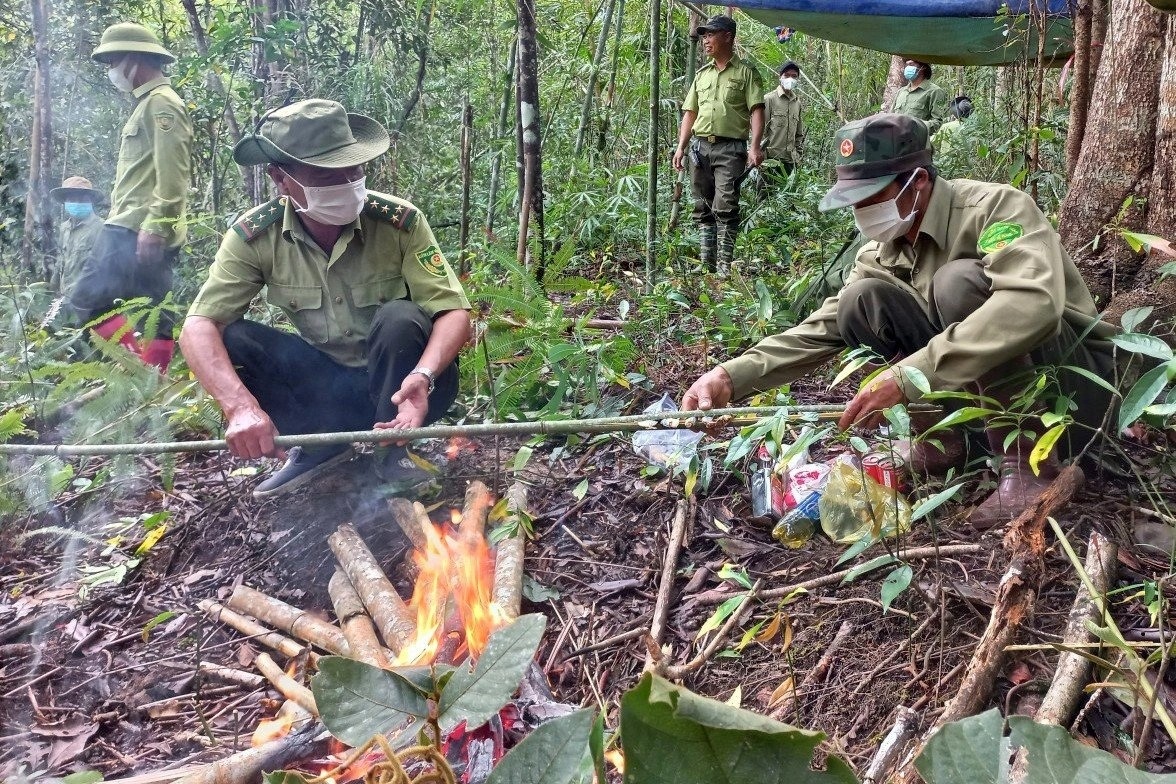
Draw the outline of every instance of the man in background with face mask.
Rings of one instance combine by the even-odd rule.
[[[1003,410],[1010,407],[1038,366],[1075,365],[1104,378],[1114,377],[1110,342],[1116,328],[1099,321],[1092,297],[1050,223],[1029,196],[1011,186],[938,178],[932,165],[926,124],[904,115],[878,114],[841,127],[834,141],[837,181],[819,205],[822,210],[852,207],[859,230],[868,237],[843,288],[804,321],[701,376],[685,394],[682,409],[722,408],[734,399],[777,387],[816,369],[845,347],[870,347],[892,366],[874,377],[848,404],[838,426],[873,428],[884,422],[885,409],[921,399],[905,368],[920,372],[934,391],[967,390],[994,399]],[[1028,461],[1035,442],[1005,416],[985,421],[988,446],[998,459],[999,483],[996,491],[973,511],[969,521],[979,529],[1006,522],[1026,508],[1057,473],[1057,458],[1051,454],[1034,474]],[[948,429],[930,435],[943,446],[924,440],[899,445],[913,472],[941,474],[967,458],[962,434]],[[1059,389],[1077,405],[1071,414],[1090,429],[1099,427],[1112,402],[1108,392],[1076,372],[1058,372]],[[1040,435],[1046,428],[1030,405],[1019,428]],[[1092,430],[1071,427],[1075,448],[1087,442]]]
[[[765,119],[764,146],[767,160],[779,162],[784,175],[790,175],[798,164],[806,133],[802,118],[802,104],[797,88],[800,72],[799,66],[794,61],[787,61],[780,67],[778,84],[776,88],[764,95]],[[777,179],[782,170],[776,169]]]
[[[280,197],[245,214],[224,237],[206,281],[189,310],[180,339],[181,350],[200,383],[218,402],[227,419],[226,436],[232,453],[241,458],[288,457],[284,466],[256,487],[254,497],[266,498],[289,492],[354,455],[350,445],[282,450],[273,444],[276,435],[418,427],[439,419],[455,400],[458,387],[457,354],[470,335],[469,303],[460,283],[443,256],[425,217],[407,201],[366,189],[364,165],[384,154],[391,144],[386,129],[373,119],[348,112],[335,101],[310,99],[273,110],[233,150],[238,165],[265,165]],[[373,469],[389,494],[417,491],[432,478],[413,463],[403,445],[378,449]],[[269,303],[285,313],[298,335],[242,318],[263,286]]]
[[[908,58],[905,64],[903,75],[907,83],[901,87],[896,95],[893,106],[893,112],[907,115],[919,118],[928,124],[930,134],[934,134],[949,118],[949,101],[946,92],[931,80],[932,70],[930,64]]]
[[[90,180],[80,176],[72,176],[65,179],[60,187],[50,190],[51,197],[62,204],[66,218],[59,227],[58,245],[59,249],[58,263],[54,271],[52,284],[66,302],[70,301],[84,264],[92,249],[103,226],[103,220],[95,211],[95,203],[102,198],[102,193],[94,188]]]
[[[122,131],[110,212],[90,258],[86,261],[70,302],[87,322],[115,309],[117,300],[147,296],[154,304],[160,303],[172,288],[173,268],[187,233],[184,222],[190,175],[190,149],[193,129],[182,100],[173,89],[162,69],[176,59],[147,28],[135,23],[119,23],[107,28],[91,58],[108,66],[108,78],[118,89],[134,98],[134,108]],[[133,335],[134,327],[123,315],[111,316],[94,327],[95,333],[107,340],[115,340],[164,373],[172,360],[174,319],[168,311],[160,314],[157,331],[141,346]]]

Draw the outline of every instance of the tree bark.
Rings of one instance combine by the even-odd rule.
[[[514,91],[517,51],[517,36],[512,43],[503,82],[502,99],[494,139],[494,145],[500,144],[507,130]],[[492,236],[496,218],[496,205],[501,178],[501,169],[503,154],[502,149],[497,149],[493,154],[489,187],[486,223],[486,234]]]
[[[645,265],[645,287],[647,294],[652,291],[656,258],[658,183],[660,104],[661,62],[661,0],[650,0],[650,62],[649,85],[650,94],[647,151],[648,176],[647,183],[647,211]]]
[[[53,204],[48,193],[52,189],[53,149],[52,103],[50,94],[51,60],[48,28],[49,0],[31,0],[31,17],[34,42],[34,116],[32,133],[29,178],[30,186],[26,201],[22,263],[26,271],[47,281],[52,278],[52,265],[55,254],[55,238],[53,228]],[[35,257],[35,250],[40,252],[39,265]]]
[[[1077,0],[1074,6],[1073,20],[1075,53],[1072,64],[1072,85],[1070,95],[1069,127],[1066,143],[1066,169],[1068,178],[1072,178],[1082,146],[1089,106],[1092,76],[1092,0]]]
[[[906,81],[903,75],[905,60],[901,55],[892,55],[886,84],[882,98],[881,105],[885,111],[891,111],[898,91]],[[843,107],[838,106],[838,111]]]
[[[605,110],[597,137],[596,149],[598,153],[603,153],[607,141],[607,135],[611,122],[610,111],[613,105],[619,60],[619,51],[622,37],[624,17],[625,0],[618,0],[616,15],[615,32],[611,62],[609,83],[603,104]]]
[[[519,47],[518,63],[519,83],[518,101],[521,120],[524,186],[520,207],[520,229],[517,257],[520,264],[526,263],[530,223],[535,223],[538,257],[537,278],[541,280],[545,262],[543,227],[543,194],[538,72],[538,49],[534,0],[517,0]]]
[[[606,0],[606,6],[593,58],[576,138],[574,153],[577,158],[582,154],[586,140],[596,94],[596,89],[603,60],[607,51],[608,35],[615,6],[617,0]]]
[[[464,102],[460,143],[461,171],[461,207],[459,233],[459,272],[463,277],[468,271],[468,249],[472,177],[473,108],[467,97]]]

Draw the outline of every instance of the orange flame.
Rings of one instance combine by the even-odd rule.
[[[433,662],[441,650],[447,634],[460,625],[464,643],[474,658],[482,651],[491,633],[506,621],[506,617],[492,601],[494,572],[493,558],[482,531],[460,530],[461,511],[451,510],[451,517],[455,530],[431,526],[424,527],[425,546],[412,554],[419,573],[409,605],[416,617],[416,635],[403,648],[393,663],[397,665],[427,664]]]
[[[460,456],[463,452],[474,452],[477,448],[477,444],[470,439],[462,436],[455,436],[450,439],[446,448],[446,459],[453,460]]]
[[[251,738],[251,746],[257,747],[286,736],[291,731],[294,721],[294,716],[291,712],[284,715],[280,715],[273,719],[263,720],[258,724]]]

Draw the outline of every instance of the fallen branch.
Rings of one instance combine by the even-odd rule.
[[[494,504],[494,496],[486,485],[482,481],[474,480],[468,484],[465,494],[461,520],[458,526],[459,536],[468,541],[471,537],[480,537],[485,535],[485,528],[489,513]]]
[[[226,667],[207,662],[200,662],[197,670],[198,674],[215,679],[244,686],[248,688],[255,689],[263,685],[267,681],[262,676],[241,670]]]
[[[305,646],[286,636],[268,629],[254,620],[234,611],[215,601],[206,599],[198,602],[198,607],[213,620],[222,622],[261,644],[273,649],[290,658],[294,658],[307,652],[309,660],[312,665],[317,663],[318,655],[311,651]]]
[[[344,524],[328,537],[328,542],[337,559],[377,626],[385,642],[394,652],[399,653],[407,641],[412,638],[415,624],[411,613],[354,527],[349,524]]]
[[[758,598],[758,592],[762,580],[756,582],[733,612],[726,622],[711,639],[705,648],[695,658],[684,664],[675,666],[663,666],[659,674],[668,679],[677,680],[703,666],[718,650],[725,641],[733,629],[741,623],[746,613],[752,605],[752,600]]]
[[[782,721],[793,712],[799,692],[806,692],[824,682],[840,649],[853,632],[854,626],[852,621],[847,620],[842,622],[835,636],[815,666],[806,674],[798,688],[792,690],[783,697],[778,705],[771,710],[769,717]]]
[[[895,724],[879,746],[875,756],[866,771],[862,784],[874,784],[885,781],[889,770],[898,762],[904,748],[918,730],[920,725],[919,714],[910,708],[899,705],[897,709],[898,717]]]
[[[687,518],[692,519],[696,508],[691,497],[690,501],[681,498],[676,505],[675,517],[672,523],[662,567],[657,598],[654,607],[647,645],[647,654],[644,667],[644,671],[652,671],[661,660],[660,656],[654,656],[655,651],[660,652],[669,611],[674,579],[689,523]]]
[[[388,508],[394,520],[410,542],[413,548],[419,550],[424,548],[426,543],[425,535],[421,528],[422,522],[415,507],[420,504],[410,502],[406,499],[396,497],[388,500]],[[426,513],[424,521],[429,521]],[[423,512],[423,505],[420,510]]]
[[[520,518],[515,534],[498,541],[495,551],[495,571],[492,600],[507,620],[514,620],[519,614],[521,607],[525,552],[526,532]],[[527,515],[528,503],[526,486],[519,482],[514,482],[507,492],[507,505],[508,513],[516,518]]]
[[[344,635],[339,628],[281,600],[276,599],[246,585],[239,585],[233,592],[226,604],[230,609],[255,618],[299,639],[310,643],[331,653],[345,656],[349,655],[348,645]]]
[[[310,690],[288,675],[278,666],[268,654],[260,653],[256,658],[254,663],[274,688],[286,698],[317,717],[319,713],[313,694]]]
[[[1005,648],[1032,616],[1044,564],[1046,520],[1069,502],[1082,486],[1084,479],[1081,469],[1074,465],[1066,467],[1041,495],[1011,523],[1002,545],[1010,557],[1010,562],[1000,582],[988,625],[975,649],[954,697],[908,755],[894,780],[900,784],[911,784],[921,779],[912,764],[927,742],[943,725],[978,713],[988,702],[995,678],[1005,663]]]
[[[285,736],[256,747],[237,752],[223,759],[204,766],[196,771],[175,779],[176,784],[253,784],[260,780],[262,771],[278,770],[295,760],[316,756],[322,752],[315,748],[320,746],[325,750],[327,737],[318,721],[305,718],[305,723]],[[165,779],[155,779],[161,784]]]
[[[374,625],[353,585],[343,571],[337,568],[328,584],[328,590],[336,615],[340,622],[352,658],[377,667],[388,667],[389,657],[379,639]]]

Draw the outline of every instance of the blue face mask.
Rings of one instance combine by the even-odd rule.
[[[908,81],[913,81],[917,76],[919,72],[919,68],[916,66],[906,66],[903,72],[904,78]]]
[[[65,211],[72,217],[78,219],[84,218],[93,214],[93,205],[89,202],[64,202]]]

